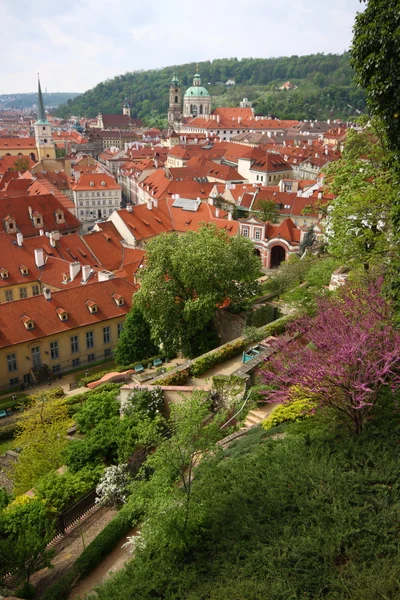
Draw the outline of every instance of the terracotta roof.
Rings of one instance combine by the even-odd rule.
[[[140,265],[144,258],[144,251],[137,249],[124,247],[121,243],[122,237],[117,231],[107,230],[109,231],[91,232],[83,237],[85,244],[89,247],[92,252],[98,259],[101,265],[108,270],[113,271],[118,269],[127,263],[133,263],[138,262]]]
[[[15,170],[15,162],[21,159],[27,162],[27,169],[31,169],[35,163],[28,155],[24,155],[20,156],[4,156],[0,157],[0,175],[6,172],[11,170]]]
[[[76,184],[71,188],[75,191],[92,190],[101,190],[103,191],[107,189],[120,190],[121,186],[115,182],[115,180],[110,176],[106,174],[102,173],[83,173]]]
[[[13,149],[34,149],[36,152],[36,141],[34,137],[30,138],[10,137],[0,137],[0,152],[6,154],[8,150]]]
[[[43,294],[38,296],[3,304],[0,313],[0,347],[4,348],[18,344],[31,341],[77,328],[106,321],[113,318],[125,316],[132,304],[132,293],[136,290],[134,286],[122,279],[117,278],[108,281],[100,282],[88,286],[84,285],[56,292],[52,292],[50,300],[46,300]],[[26,314],[34,323],[33,329],[26,329],[21,319]],[[86,304],[87,299],[97,303],[98,309],[97,313],[91,313]],[[113,298],[113,293],[118,293],[125,299],[122,306],[118,305]],[[65,321],[61,321],[56,311],[60,309],[67,312],[69,318]]]

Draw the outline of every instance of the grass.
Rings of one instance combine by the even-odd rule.
[[[90,375],[99,372],[106,370],[112,371],[115,366],[115,360],[99,363],[91,367],[87,366],[86,368],[82,369],[74,374],[74,377],[77,382],[79,382],[85,374],[87,370]]]
[[[9,450],[14,448],[15,446],[15,440],[13,439],[9,440],[0,441],[0,455],[3,454]]]

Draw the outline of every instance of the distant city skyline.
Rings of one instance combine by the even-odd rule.
[[[0,81],[0,93],[27,93],[36,90],[37,71],[41,74],[42,87],[50,93],[61,92],[84,92],[102,81],[128,71],[160,68],[171,65],[233,57],[253,57],[262,58],[319,53],[341,53],[350,47],[355,14],[365,7],[357,0],[283,0],[279,4],[273,0],[205,0],[200,5],[192,3],[183,4],[177,0],[154,0],[150,3],[144,0],[122,0],[112,5],[101,0],[87,0],[84,4],[76,0],[65,3],[54,3],[49,0],[43,0],[38,4],[23,0],[16,4],[10,0],[3,0],[0,33],[4,50]]]

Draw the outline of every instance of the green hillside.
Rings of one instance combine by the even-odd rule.
[[[37,103],[37,92],[30,93],[25,93],[3,94],[0,95],[0,109],[33,108]],[[71,92],[58,92],[56,93],[43,93],[43,96],[45,107],[57,107],[71,99],[75,98],[80,94]]]
[[[263,59],[222,59],[200,63],[198,67],[204,84],[212,95],[214,106],[236,106],[244,96],[253,102],[256,114],[275,114],[281,118],[306,119],[348,118],[357,114],[365,109],[365,98],[363,90],[356,85],[350,63],[348,52],[341,55],[329,54],[320,54]],[[197,67],[195,62],[156,70],[138,71],[117,76],[100,84],[59,108],[58,115],[65,117],[72,115],[95,117],[99,111],[106,113],[121,112],[124,99],[128,98],[132,107],[132,116],[144,119],[148,125],[155,124],[161,119],[165,119],[168,106],[168,89],[173,70],[177,71],[183,91],[190,86]],[[299,88],[290,92],[278,90],[279,86],[289,80]],[[230,87],[224,85],[228,79],[234,79],[237,85]]]

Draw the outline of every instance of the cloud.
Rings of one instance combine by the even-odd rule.
[[[33,91],[36,87],[36,74],[39,70],[47,91],[83,91],[108,78],[124,72],[226,57],[262,57],[298,55],[320,52],[341,52],[350,46],[355,13],[362,8],[357,0],[283,0],[279,3],[274,0],[206,0],[201,3],[182,4],[181,0],[121,0],[112,4],[103,0],[73,0],[63,3],[43,0],[38,4],[23,0],[1,0],[2,16],[0,25],[3,53],[0,93]]]

